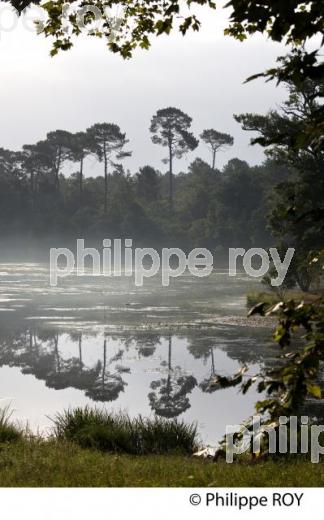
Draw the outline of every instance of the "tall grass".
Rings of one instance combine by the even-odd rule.
[[[21,428],[20,430],[16,425],[12,423],[11,419],[12,415],[12,411],[9,405],[0,409],[0,443],[16,442],[22,439],[23,435]]]
[[[197,429],[195,424],[187,424],[182,421],[161,419],[159,418],[149,419],[139,416],[132,419],[126,414],[112,414],[107,411],[87,407],[68,410],[54,417],[54,434],[57,438],[74,442],[84,448],[92,448],[106,452],[128,453],[134,455],[176,453],[183,454],[192,454],[197,446]]]

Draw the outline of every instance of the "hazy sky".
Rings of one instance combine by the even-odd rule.
[[[77,131],[85,129],[96,122],[116,122],[128,135],[133,156],[125,161],[125,167],[134,172],[140,166],[151,164],[162,171],[166,169],[161,160],[165,155],[165,150],[151,143],[148,129],[152,115],[160,108],[171,106],[179,107],[193,118],[193,131],[197,136],[206,127],[233,134],[235,141],[233,148],[218,156],[217,163],[219,168],[232,157],[238,157],[254,164],[260,162],[263,157],[262,148],[249,146],[249,137],[233,119],[233,113],[250,112],[264,112],[280,103],[285,97],[284,89],[260,80],[244,85],[243,80],[250,75],[273,65],[277,56],[285,53],[283,47],[258,36],[241,43],[223,35],[226,11],[213,13],[202,10],[202,31],[186,37],[175,35],[155,39],[150,52],[138,50],[129,62],[107,51],[103,42],[84,37],[76,42],[75,48],[54,58],[49,57],[50,42],[19,26],[13,30],[0,33],[1,109],[0,147],[18,149],[25,143],[32,143],[44,138],[48,131],[58,129]],[[176,171],[186,167],[197,155],[209,161],[209,153],[203,144],[181,161],[176,161]],[[95,174],[98,170],[93,161],[87,165],[87,175]],[[4,24],[5,19],[0,17],[0,25]]]

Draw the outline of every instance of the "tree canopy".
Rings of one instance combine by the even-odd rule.
[[[212,154],[212,163],[211,165],[213,169],[215,169],[216,161],[216,156],[217,152],[221,151],[234,144],[234,138],[228,134],[219,132],[214,129],[207,129],[203,131],[200,137],[203,140],[210,150]]]
[[[150,129],[152,136],[152,142],[168,148],[168,159],[163,160],[169,163],[170,197],[171,207],[173,204],[173,162],[174,158],[180,159],[183,155],[195,149],[198,145],[198,141],[190,131],[192,121],[191,117],[186,114],[179,109],[174,107],[167,108],[158,110],[152,119]]]
[[[149,38],[155,35],[168,34],[176,27],[183,35],[190,29],[198,31],[201,25],[194,8],[200,5],[215,11],[217,2],[210,0],[141,0],[116,0],[94,1],[63,0],[42,2],[38,0],[5,0],[20,12],[32,4],[41,5],[48,14],[48,19],[44,28],[44,33],[55,38],[54,52],[60,49],[67,50],[73,45],[72,38],[81,34],[78,15],[84,6],[89,6],[94,9],[82,18],[83,25],[90,26],[90,35],[106,39],[109,48],[114,52],[119,52],[125,57],[130,57],[135,47],[149,48],[150,44]],[[323,31],[323,5],[322,0],[253,0],[229,0],[224,7],[230,8],[229,23],[224,33],[241,40],[257,32],[265,34],[275,41],[284,41],[290,44],[299,45],[304,43],[315,35],[321,35]],[[96,10],[102,12],[102,31],[91,31],[91,26]],[[118,7],[118,31],[111,21],[111,13]],[[69,6],[68,16],[64,17],[62,10],[64,4]]]

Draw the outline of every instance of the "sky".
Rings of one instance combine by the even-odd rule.
[[[201,31],[184,37],[178,34],[155,38],[149,51],[138,50],[132,59],[126,61],[108,51],[103,41],[84,36],[77,40],[74,48],[53,58],[49,54],[51,41],[37,35],[20,20],[14,28],[8,29],[13,23],[9,13],[0,10],[0,65],[1,75],[0,90],[1,108],[0,147],[17,150],[24,144],[31,144],[43,139],[48,131],[62,129],[74,132],[84,130],[96,122],[117,122],[130,141],[128,147],[133,152],[132,157],[124,161],[124,167],[134,173],[142,166],[149,164],[164,172],[167,168],[162,161],[166,150],[152,143],[149,129],[151,117],[158,109],[170,106],[178,107],[193,118],[192,130],[197,137],[206,127],[232,134],[235,140],[233,147],[217,156],[217,167],[222,168],[233,156],[257,165],[265,158],[259,146],[249,146],[251,135],[243,131],[232,115],[247,112],[265,113],[271,108],[275,108],[287,97],[284,88],[259,80],[244,84],[247,77],[274,65],[276,57],[287,52],[282,45],[271,42],[260,36],[255,36],[242,43],[223,35],[228,12],[220,9],[214,13],[209,10],[197,8],[202,24]],[[185,170],[197,156],[210,162],[210,153],[203,143],[197,149],[175,164],[175,171]],[[86,176],[96,175],[102,171],[93,158],[86,165]]]

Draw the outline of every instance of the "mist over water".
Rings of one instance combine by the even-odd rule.
[[[227,424],[238,424],[252,413],[256,397],[252,390],[244,397],[234,388],[210,392],[209,382],[215,374],[231,375],[245,363],[249,365],[249,374],[256,372],[263,363],[271,361],[275,353],[271,346],[271,328],[263,321],[247,320],[246,293],[259,285],[244,274],[230,278],[226,269],[217,269],[207,278],[197,278],[188,274],[172,280],[169,288],[161,288],[160,274],[146,280],[143,287],[135,287],[133,279],[122,277],[92,277],[90,271],[83,277],[71,276],[61,280],[58,287],[49,287],[49,266],[45,263],[20,263],[2,262],[0,266],[0,396],[7,402],[11,402],[17,419],[48,433],[51,425],[50,417],[66,408],[89,404],[117,411],[127,411],[130,415],[159,416],[197,422],[201,440],[214,446],[222,436]]]

